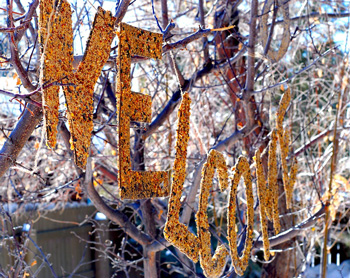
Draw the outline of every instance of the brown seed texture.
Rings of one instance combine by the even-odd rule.
[[[280,224],[278,206],[278,196],[279,198],[277,179],[278,172],[277,165],[277,141],[279,141],[281,156],[282,171],[283,177],[283,182],[286,195],[286,200],[287,208],[291,208],[291,203],[293,191],[293,187],[296,179],[297,169],[297,161],[295,157],[292,163],[291,172],[288,176],[287,158],[289,150],[289,137],[287,131],[284,131],[283,126],[283,119],[291,99],[290,90],[289,88],[282,97],[277,114],[276,127],[271,134],[271,139],[269,144],[268,163],[268,183],[266,183],[263,171],[260,150],[257,150],[255,155],[256,159],[257,179],[258,194],[260,205],[260,216],[265,260],[268,260],[270,256],[269,247],[270,246],[268,237],[267,226],[268,219],[273,221],[275,232],[275,234],[278,234],[280,230]]]
[[[189,137],[190,98],[185,92],[178,113],[178,122],[175,151],[176,155],[174,164],[167,219],[164,230],[164,238],[195,262],[200,258],[200,263],[206,277],[219,277],[224,270],[227,256],[229,252],[224,245],[219,245],[212,257],[208,217],[206,212],[213,178],[216,169],[218,175],[220,190],[225,190],[228,186],[228,170],[223,155],[215,150],[211,150],[208,155],[207,162],[203,165],[199,198],[199,207],[196,218],[198,237],[191,233],[186,225],[179,222],[181,204],[180,200],[186,175],[186,166],[187,148]],[[250,166],[247,159],[241,156],[233,169],[234,173],[231,183],[228,210],[228,238],[232,262],[237,274],[242,275],[247,268],[252,247],[253,239],[254,209],[254,201]],[[269,218],[274,223],[275,234],[279,233],[280,227],[278,205],[278,192],[277,177],[278,173],[277,164],[277,150],[278,134],[282,130],[284,138],[286,134],[282,128],[283,118],[290,101],[290,93],[288,90],[282,98],[277,119],[277,128],[272,131],[269,147],[268,170],[268,184],[263,172],[260,150],[257,150],[255,158],[256,164],[258,195],[260,202],[260,216],[265,259],[268,260],[270,256],[270,246],[267,226]],[[247,221],[245,245],[242,256],[239,256],[237,249],[236,213],[237,187],[242,176],[243,176],[246,189],[247,208],[246,217]],[[294,184],[296,178],[297,168],[293,163],[288,185]],[[287,148],[282,155],[286,158],[288,154],[288,141],[284,140],[279,143]],[[290,197],[294,188],[290,188]]]
[[[277,179],[278,175],[277,162],[277,133],[274,128],[271,135],[271,139],[269,145],[268,169],[268,188],[265,189],[268,193],[269,201],[265,203],[265,208],[268,213],[269,219],[273,221],[274,226],[275,234],[278,234],[280,230],[280,225],[278,205],[279,192],[278,188]]]
[[[52,0],[48,1],[40,1],[39,32],[39,40],[41,53],[43,61],[43,72],[41,81],[43,85],[56,81],[60,81],[70,75],[72,71],[73,51],[73,46],[72,25],[70,4],[66,1],[59,1],[55,7]],[[44,118],[44,126],[46,130],[47,140],[47,145],[53,149],[56,144],[58,118],[59,100],[59,86],[52,86],[43,90],[42,98]]]
[[[118,36],[119,40],[117,63],[118,73],[117,90],[117,94],[118,144],[118,156],[117,160],[118,172],[118,182],[120,190],[120,197],[123,199],[139,199],[168,196],[169,192],[169,172],[165,171],[131,171],[130,148],[130,121],[143,122],[151,122],[151,97],[146,95],[131,92],[130,78],[131,58],[132,54],[150,58],[161,59],[162,49],[162,34],[154,33],[137,28],[124,23],[120,23]]]
[[[93,112],[93,96],[94,86],[99,76],[101,71],[109,56],[111,43],[115,36],[114,31],[114,26],[115,18],[108,12],[99,7],[94,20],[83,59],[79,65],[77,71],[73,73],[73,36],[71,16],[71,9],[69,3],[64,0],[58,1],[56,6],[53,6],[54,1],[48,0],[40,1],[40,12],[39,31],[41,48],[44,61],[43,66],[43,77],[42,84],[53,82],[60,82],[64,84],[74,84],[74,86],[64,86],[63,90],[67,105],[67,114],[69,127],[71,135],[70,141],[72,150],[74,151],[74,159],[77,166],[84,170],[89,153],[91,136],[93,128],[92,116]],[[56,144],[59,99],[58,98],[59,87],[52,86],[43,90],[43,101],[45,125],[48,145],[53,148]]]
[[[223,155],[214,149],[210,151],[202,172],[199,200],[199,207],[196,217],[198,236],[190,232],[187,226],[179,222],[181,205],[180,200],[186,176],[186,162],[190,123],[190,94],[184,93],[178,113],[178,122],[175,147],[176,153],[173,169],[167,219],[164,230],[164,238],[195,262],[199,259],[205,275],[209,277],[219,277],[225,268],[227,255],[231,255],[233,266],[238,274],[242,276],[247,267],[253,240],[254,202],[250,166],[246,157],[240,157],[235,167],[229,195],[228,214],[228,238],[230,251],[223,245],[219,245],[212,256],[211,251],[211,240],[207,211],[208,202],[215,171],[217,171],[221,192],[228,187],[228,171]],[[56,81],[67,85],[63,89],[66,98],[71,141],[75,162],[80,167],[84,169],[89,152],[92,129],[93,97],[94,86],[109,55],[111,43],[115,35],[114,26],[115,19],[110,13],[98,8],[83,59],[76,72],[73,72],[73,37],[70,4],[65,0],[56,1],[44,0],[40,2],[39,39],[43,61],[41,85]],[[150,96],[131,92],[130,79],[131,55],[137,55],[161,60],[162,50],[162,35],[137,28],[121,22],[118,31],[119,42],[117,62],[118,74],[117,91],[118,147],[118,181],[121,199],[138,199],[169,196],[169,171],[132,171],[130,157],[130,121],[150,122],[152,101]],[[290,140],[289,134],[283,127],[283,120],[291,98],[289,88],[282,97],[277,114],[276,127],[272,132],[269,150],[267,184],[263,171],[260,150],[256,152],[257,185],[260,204],[260,216],[265,260],[270,257],[267,227],[268,219],[273,221],[275,233],[279,233],[280,227],[278,207],[277,162],[277,141],[280,146],[283,181],[288,208],[291,208],[293,189],[297,172],[297,160],[293,160],[289,174],[287,160]],[[50,147],[55,147],[58,121],[59,86],[52,86],[43,90],[43,105],[47,142]],[[236,215],[237,187],[243,175],[247,199],[246,224],[246,239],[242,256],[238,255],[237,246]],[[283,40],[278,53],[268,53],[272,59],[279,60],[288,46]],[[288,7],[283,5],[283,14],[289,21]],[[268,1],[268,8],[272,2]]]
[[[108,60],[110,52],[110,46],[114,37],[114,25],[115,19],[110,12],[106,12],[102,8],[98,8],[98,11],[95,17],[87,44],[87,48],[84,54],[83,59],[79,65],[76,73],[72,74],[69,80],[76,87],[65,86],[63,90],[66,98],[68,114],[68,121],[71,133],[71,143],[74,149],[74,156],[76,163],[79,167],[84,168],[89,154],[91,136],[93,128],[93,97],[94,87],[97,80],[104,65]]]
[[[258,149],[255,154],[256,159],[257,179],[258,196],[259,200],[259,206],[260,218],[262,234],[264,253],[264,258],[266,261],[269,260],[270,254],[270,245],[268,237],[268,212],[269,210],[267,206],[269,203],[270,199],[269,188],[266,187],[261,158],[260,155],[260,150]]]
[[[217,170],[219,181],[220,190],[223,191],[228,187],[228,171],[223,154],[215,150],[210,150],[207,160],[203,167],[201,183],[200,187],[199,204],[198,213],[197,211],[196,217],[198,236],[201,246],[199,254],[200,256],[200,263],[206,277],[219,277],[223,272],[226,262],[226,258],[229,253],[224,245],[219,245],[216,249],[213,257],[211,254],[211,236],[209,230],[209,225],[207,213],[208,201],[212,185],[212,181],[214,177],[215,169]]]
[[[176,135],[176,144],[175,149],[176,153],[173,168],[172,181],[168,209],[167,219],[164,230],[164,236],[167,241],[171,243],[194,262],[197,262],[200,248],[200,241],[194,234],[189,231],[187,226],[179,222],[181,204],[180,200],[186,175],[186,167],[187,147],[189,138],[190,118],[190,105],[191,101],[187,92],[185,93],[182,98],[181,104],[178,113],[178,121]]]
[[[291,166],[291,172],[289,176],[288,172],[287,157],[288,156],[290,139],[289,136],[289,132],[283,128],[283,120],[287,109],[290,102],[291,98],[290,88],[288,88],[282,97],[281,102],[280,100],[279,108],[276,114],[277,118],[276,125],[281,155],[281,159],[283,179],[284,188],[286,193],[286,203],[288,210],[292,205],[292,197],[297,170],[297,161],[298,160],[294,159]]]
[[[251,251],[253,239],[254,210],[254,200],[252,188],[252,182],[250,170],[250,166],[246,157],[241,156],[238,161],[234,169],[234,175],[232,179],[229,201],[229,207],[227,221],[228,219],[228,238],[230,249],[230,253],[232,260],[233,265],[237,274],[242,275],[247,268]],[[247,220],[246,237],[244,248],[242,256],[239,256],[237,249],[236,215],[236,205],[237,187],[242,176],[243,176],[246,189],[247,208],[246,217]]]

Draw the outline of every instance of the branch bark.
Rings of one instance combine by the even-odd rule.
[[[282,232],[277,235],[270,238],[269,239],[270,243],[270,247],[274,247],[292,239],[297,236],[301,234],[304,230],[309,228],[315,225],[318,220],[324,215],[326,206],[322,206],[316,213],[304,221],[293,227],[287,230]],[[256,248],[263,248],[263,242],[264,241],[260,240],[255,242],[253,246]]]
[[[257,35],[257,28],[256,24],[258,8],[258,0],[253,0],[251,5],[250,20],[250,24],[249,39],[247,47],[248,50],[246,79],[246,83],[244,91],[242,98],[243,98],[243,104],[245,112],[246,118],[246,124],[248,128],[252,127],[254,122],[254,109],[251,102],[251,96],[254,90],[255,76],[255,47]]]
[[[21,22],[30,22],[32,19],[39,4],[39,0],[33,0],[32,3],[29,4],[29,8],[27,13],[24,18]],[[24,34],[26,30],[27,29],[22,29],[17,32],[15,36],[16,40],[16,42],[20,41]],[[31,24],[29,24],[30,28],[31,33],[33,41],[35,38],[35,34],[34,29]],[[15,0],[16,3],[21,10],[24,7],[20,8],[20,2],[17,0]]]
[[[140,230],[134,225],[130,222],[127,216],[118,210],[114,210],[106,204],[106,203],[101,197],[95,189],[93,184],[92,175],[91,158],[88,158],[87,167],[86,165],[85,181],[84,183],[85,189],[94,205],[99,211],[105,214],[107,218],[114,222],[123,228],[124,232],[134,239],[137,242],[142,245],[147,245],[153,242],[151,237],[144,233]]]
[[[0,152],[0,177],[4,175],[9,168],[10,167],[15,164],[17,158],[25,144],[31,135],[36,126],[38,125],[41,119],[41,110],[36,106],[29,104],[26,110],[21,118],[18,122],[15,128],[11,133],[9,137],[5,142]]]
[[[131,0],[124,0],[120,2],[119,1],[118,9],[117,7],[116,16],[115,14],[116,19],[115,26],[116,26],[121,22],[125,15],[130,4]]]
[[[148,137],[149,136],[161,126],[175,109],[178,103],[180,102],[181,98],[181,90],[184,91],[188,90],[191,85],[204,76],[208,74],[212,71],[213,67],[212,63],[207,63],[202,70],[199,71],[194,74],[191,79],[187,80],[185,80],[185,82],[181,89],[179,89],[173,94],[171,98],[166,105],[153,121],[151,123],[147,129],[144,134],[144,138]]]

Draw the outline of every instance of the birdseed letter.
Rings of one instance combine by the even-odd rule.
[[[42,63],[42,69],[41,84],[45,85],[49,83],[57,82],[63,85],[65,85],[63,89],[67,105],[67,115],[69,127],[71,135],[70,142],[74,155],[74,159],[77,166],[84,170],[89,153],[91,136],[93,128],[93,95],[94,87],[103,67],[109,56],[111,43],[115,36],[114,29],[115,18],[108,12],[99,7],[94,20],[83,59],[80,63],[76,72],[73,72],[73,35],[70,4],[65,0],[58,1],[46,0],[41,0],[40,5],[39,30],[39,37],[43,62]],[[47,143],[49,147],[54,148],[56,144],[57,126],[58,122],[59,90],[59,86],[51,86],[43,90],[43,107],[45,127],[47,136]]]
[[[162,51],[162,34],[154,33],[137,28],[124,23],[120,23],[118,32],[119,42],[117,62],[118,74],[117,95],[118,143],[118,182],[120,190],[120,197],[123,199],[141,199],[155,197],[164,197],[168,195],[169,191],[169,172],[165,171],[131,171],[130,144],[130,121],[141,122],[151,122],[151,97],[147,95],[131,92],[130,78],[131,58],[132,54],[150,58],[161,59]]]

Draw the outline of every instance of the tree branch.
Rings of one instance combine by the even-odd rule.
[[[24,94],[26,95],[14,93],[8,91],[2,90],[0,88],[0,94],[13,98],[18,98],[24,100],[24,101],[34,105],[40,108],[41,108],[41,103],[38,102],[30,98],[30,95]]]
[[[12,33],[17,31],[20,30],[27,28],[27,27],[30,22],[31,21],[26,21],[22,22],[19,26],[13,27],[2,27],[0,28],[0,32],[7,33]]]
[[[116,17],[115,26],[116,26],[121,22],[125,15],[130,4],[131,0],[122,0],[119,4],[117,8],[117,10],[115,16]]]
[[[153,240],[148,235],[144,233],[140,230],[134,225],[130,222],[127,216],[118,210],[115,210],[108,206],[95,189],[93,184],[92,175],[91,158],[89,157],[86,167],[85,180],[84,185],[85,189],[94,205],[99,211],[106,215],[106,217],[120,226],[124,231],[127,234],[131,237],[137,242],[142,245],[146,245],[150,244]]]
[[[276,235],[270,238],[269,239],[270,243],[270,247],[273,247],[283,243],[290,240],[295,237],[301,234],[304,230],[313,226],[314,226],[318,219],[319,219],[324,215],[326,206],[322,206],[322,208],[313,215],[304,221],[293,227]],[[263,248],[263,240],[258,240],[260,241],[257,241],[252,245],[256,248]],[[241,253],[241,250],[237,251]],[[243,248],[245,246],[242,246],[242,250]]]
[[[320,18],[342,18],[349,17],[350,15],[350,13],[327,13],[311,12],[311,13],[295,17],[290,18],[290,21],[294,22],[297,21],[310,18],[310,17],[315,18],[315,17]],[[282,24],[283,22],[283,20],[276,20],[275,24]]]
[[[205,17],[204,8],[204,4],[203,0],[199,0],[198,4],[199,8],[198,6],[200,17],[201,28],[205,28]],[[203,45],[203,47],[204,61],[207,62],[209,58],[209,54],[208,41],[205,35],[202,39]]]
[[[10,61],[12,65],[16,71],[24,87],[29,91],[34,91],[36,88],[31,82],[29,79],[28,74],[25,69],[24,69],[19,57],[18,52],[17,43],[15,39],[14,33],[10,33],[9,35],[10,49],[11,57]],[[10,28],[14,28],[13,17],[13,12],[12,10],[13,8],[10,1],[8,0],[7,1],[7,11],[8,15],[7,22],[7,27]]]
[[[198,80],[204,76],[205,76],[210,73],[213,68],[213,67],[212,63],[207,63],[202,70],[199,71],[193,75],[191,79],[187,80],[185,80],[185,84],[182,86],[181,90],[179,88],[174,94],[173,94],[171,98],[163,109],[152,122],[147,129],[144,134],[144,138],[148,137],[150,135],[161,126],[162,126],[165,121],[175,109],[177,105],[181,99],[181,91],[185,91],[193,84]]]
[[[17,158],[28,139],[31,135],[33,131],[41,119],[41,109],[36,106],[29,104],[23,115],[12,132],[8,138],[5,142],[0,152],[0,177],[2,177],[8,169],[10,167],[15,163]]]
[[[28,11],[23,20],[21,20],[21,23],[28,22],[30,22],[32,19],[39,4],[39,0],[33,0],[32,3],[30,3]],[[26,28],[18,31],[15,36],[16,42],[20,41],[24,34],[27,28]],[[34,33],[31,32],[34,40],[34,37],[35,39]],[[27,27],[29,26],[31,25],[27,25]],[[16,3],[18,2],[17,0]]]
[[[171,50],[175,50],[176,49],[185,47],[188,44],[200,38],[208,36],[212,31],[211,29],[202,29],[200,28],[199,30],[192,34],[186,37],[185,38],[173,43],[169,43],[163,46],[163,53],[165,53]]]
[[[248,51],[247,63],[246,82],[244,92],[242,97],[243,101],[243,106],[245,111],[246,119],[246,125],[249,129],[253,126],[255,115],[254,108],[251,102],[251,95],[254,91],[255,75],[255,46],[257,35],[257,28],[256,23],[257,19],[258,1],[256,0],[252,0],[250,16],[250,24],[249,39],[247,47]]]
[[[292,157],[297,156],[298,156],[304,151],[314,144],[316,143],[323,138],[333,131],[333,128],[329,128],[331,129],[327,129],[320,133],[316,136],[310,140],[310,141],[298,149],[292,154]]]

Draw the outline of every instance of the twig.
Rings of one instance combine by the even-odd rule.
[[[305,229],[309,228],[315,225],[316,222],[324,215],[325,211],[327,205],[324,206],[323,205],[319,211],[318,211],[313,215],[304,221],[297,225],[287,230],[282,232],[277,235],[270,238],[269,239],[270,243],[270,247],[273,247],[283,243],[297,236],[302,233]],[[259,240],[254,243],[255,248],[263,248],[263,241]]]
[[[163,46],[163,53],[165,53],[171,50],[173,50],[179,48],[183,48],[188,44],[202,37],[207,36],[213,31],[210,29],[203,29],[199,28],[196,32],[174,43],[169,43]]]
[[[338,146],[339,142],[337,134],[337,130],[339,115],[341,110],[342,98],[342,90],[339,90],[338,95],[338,102],[337,106],[335,122],[334,127],[334,137],[333,150],[331,164],[329,183],[328,190],[327,199],[326,204],[330,204],[331,199],[332,195],[333,177],[336,169],[337,161]],[[328,244],[328,240],[329,226],[331,225],[331,221],[329,208],[327,205],[325,213],[325,221],[324,234],[322,250],[321,263],[321,277],[326,278],[327,264]]]
[[[22,99],[27,102],[32,104],[40,108],[42,107],[42,104],[39,102],[30,98],[30,97],[35,95],[35,94],[39,93],[44,89],[48,88],[52,86],[75,86],[75,84],[69,83],[63,84],[56,81],[55,81],[53,82],[52,82],[43,86],[43,88],[39,87],[39,88],[31,92],[26,94],[22,94],[14,93],[0,89],[0,94],[5,95],[11,97],[15,99]]]
[[[34,0],[29,4],[29,8],[28,11],[25,16],[23,21],[31,21],[31,20],[34,16],[36,9],[37,8],[39,4],[39,0]],[[26,30],[26,28],[24,29],[20,29],[15,35],[16,42],[20,41],[24,34]],[[31,32],[34,39],[34,32],[32,29]]]
[[[37,244],[29,235],[28,233],[27,237],[33,244],[40,253],[42,257],[48,266],[53,276],[53,277],[57,278],[58,277],[52,267],[52,266],[48,260],[46,256],[43,252],[42,250]]]
[[[19,30],[27,28],[27,26],[30,22],[30,19],[29,21],[22,21],[24,22],[19,25],[20,26],[12,27],[0,27],[0,32],[5,33],[13,33]]]
[[[349,17],[350,15],[350,13],[327,13],[311,12],[311,13],[295,17],[290,18],[291,23],[292,22],[299,21],[304,19],[308,19],[309,17],[314,18],[340,18]],[[282,24],[283,22],[283,20],[276,20],[275,24]]]
[[[276,19],[277,15],[277,11],[278,9],[276,6],[276,2],[274,2],[274,6],[272,18],[272,22],[270,26],[270,31],[267,40],[266,44],[264,47],[264,51],[263,56],[265,57],[269,51],[273,35]],[[257,71],[261,65],[263,61],[263,59],[261,59],[257,64],[255,67],[255,71]],[[265,9],[267,2],[265,2],[263,10],[264,13]]]
[[[119,3],[115,16],[116,17],[115,26],[116,26],[121,22],[124,17],[126,13],[128,8],[131,1],[132,0],[122,0],[121,3]]]
[[[22,16],[25,14],[23,13],[14,12],[12,13],[18,15]],[[7,10],[3,8],[0,7],[0,10],[3,11],[7,12]]]
[[[320,133],[307,143],[305,144],[301,147],[295,151],[291,157],[298,156],[307,149],[311,146],[316,143],[323,138],[333,131],[333,128],[329,129],[327,129]]]
[[[316,58],[312,63],[300,70],[296,72],[291,76],[280,82],[275,84],[253,92],[255,94],[260,93],[279,87],[284,84],[290,82],[300,74],[310,69],[320,61],[322,57],[324,57],[331,53],[332,53],[340,46],[335,46],[335,47],[326,51]]]
[[[177,105],[181,99],[181,90],[184,91],[188,90],[189,86],[204,76],[210,73],[213,68],[213,66],[211,63],[207,63],[204,68],[199,71],[193,75],[191,79],[185,81],[184,85],[176,91],[163,109],[152,122],[149,126],[147,130],[143,133],[144,138],[148,137],[149,136],[162,125],[165,121],[175,109]]]
[[[30,98],[30,96],[26,95],[18,94],[3,90],[0,89],[0,94],[10,97],[15,98],[23,99],[23,100],[36,106],[41,108],[41,103],[38,102]]]
[[[152,12],[155,19],[158,27],[162,34],[163,32],[164,34],[162,27],[161,27],[157,17],[155,13],[154,6],[154,2],[155,1],[151,0],[152,8]]]
[[[11,59],[11,63],[15,69],[18,75],[21,80],[23,85],[27,90],[32,91],[35,89],[35,88],[30,81],[27,73],[24,69],[19,58],[18,51],[15,39],[14,33],[12,31],[10,34],[9,32],[10,47]],[[12,1],[8,0],[7,1],[7,11],[8,15],[7,20],[7,27],[10,28],[14,28],[13,15],[12,8],[13,10]]]
[[[173,21],[172,19],[167,26],[165,28],[163,34],[163,41],[167,41],[168,39],[172,37],[172,34],[170,33],[175,27],[176,26],[174,22]],[[161,0],[164,1],[166,0]]]
[[[141,231],[134,225],[130,222],[127,216],[118,210],[114,210],[105,203],[105,202],[97,192],[94,187],[92,179],[91,159],[89,156],[86,168],[84,187],[96,208],[107,216],[111,220],[117,224],[123,229],[125,233],[132,237],[135,241],[142,245],[146,245],[150,244],[153,240],[146,234]]]
[[[201,27],[201,28],[205,28],[205,22],[204,5],[203,7],[204,3],[203,0],[199,0],[198,4],[199,8],[200,21]],[[209,57],[208,41],[205,35],[202,39],[203,45],[204,62],[208,61]]]
[[[38,35],[36,35],[32,51],[30,55],[29,60],[28,62],[26,71],[28,72],[31,62],[33,54],[35,50],[37,43]]]
[[[257,36],[257,32],[256,25],[257,18],[258,0],[252,0],[250,16],[249,39],[247,47],[248,51],[247,64],[246,79],[246,83],[242,99],[246,117],[246,126],[250,128],[253,126],[255,114],[255,110],[251,102],[251,95],[254,90],[255,68],[255,45]]]

